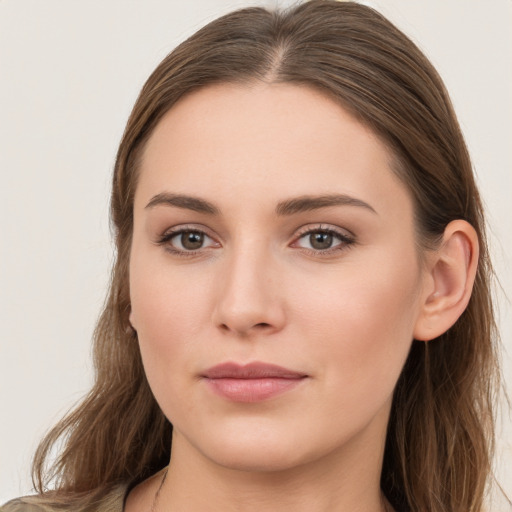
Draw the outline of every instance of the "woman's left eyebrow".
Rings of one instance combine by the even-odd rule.
[[[352,206],[364,208],[378,215],[376,210],[368,203],[360,199],[344,194],[327,194],[329,195],[311,196],[303,196],[279,202],[276,208],[276,214],[282,216],[292,215],[297,213],[335,206]]]

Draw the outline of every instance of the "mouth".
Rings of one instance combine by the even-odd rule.
[[[259,362],[242,365],[232,362],[227,362],[213,367],[204,372],[201,376],[211,391],[220,396],[231,401],[251,403],[266,400],[291,390],[308,378],[307,374],[271,364]]]

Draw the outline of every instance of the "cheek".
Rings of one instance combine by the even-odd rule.
[[[363,260],[345,267],[323,281],[316,280],[314,288],[306,286],[300,294],[302,302],[296,303],[297,317],[301,319],[300,329],[307,338],[316,339],[315,356],[325,362],[326,381],[334,387],[355,392],[343,394],[344,399],[350,400],[357,395],[374,396],[376,388],[388,395],[392,392],[411,346],[413,330],[417,314],[419,273],[413,257],[408,259],[409,265],[397,266],[395,258],[382,252],[379,256],[378,264],[369,264]]]
[[[174,268],[158,263],[153,265],[150,257],[146,254],[138,254],[134,250],[130,267],[130,290],[132,313],[132,323],[137,332],[142,357],[147,377],[156,395],[159,387],[175,382],[181,373],[175,370],[186,368],[194,358],[189,356],[197,350],[197,343],[200,338],[201,322],[198,320],[206,315],[206,293],[201,293],[202,285],[199,279],[194,280],[184,271],[178,267]]]

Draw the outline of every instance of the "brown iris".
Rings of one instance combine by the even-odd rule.
[[[311,247],[317,250],[322,250],[329,249],[332,245],[333,240],[333,236],[331,233],[321,232],[314,232],[309,235]]]
[[[180,240],[183,247],[188,250],[196,250],[201,248],[204,242],[204,234],[200,232],[194,231],[186,231],[181,234]]]

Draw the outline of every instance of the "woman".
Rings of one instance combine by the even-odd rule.
[[[357,4],[312,0],[281,14],[254,8],[232,13],[203,28],[164,59],[146,83],[134,107],[118,151],[112,191],[112,216],[116,231],[117,256],[109,298],[97,328],[95,342],[96,383],[87,398],[44,439],[35,457],[34,476],[40,496],[10,502],[3,510],[256,510],[481,511],[490,470],[493,442],[492,398],[498,376],[490,286],[491,269],[487,252],[483,214],[465,145],[446,91],[435,70],[412,42],[372,9]],[[63,436],[67,442],[51,471],[44,469],[53,444]],[[58,490],[44,493],[46,484],[56,476]]]

